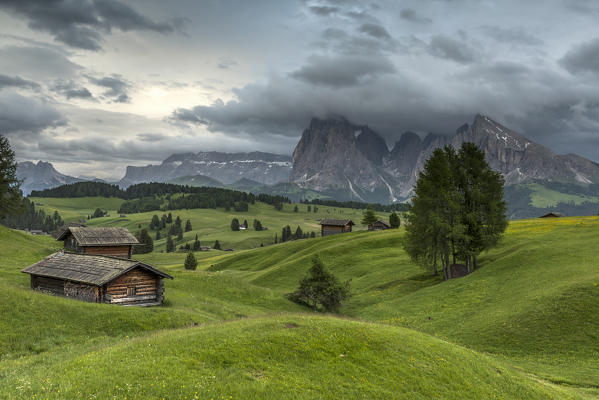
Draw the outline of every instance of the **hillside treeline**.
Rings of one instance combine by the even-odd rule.
[[[339,201],[327,199],[316,199],[312,200],[305,200],[301,202],[305,204],[310,204],[327,206],[344,208],[365,209],[369,207],[369,206],[376,211],[383,212],[388,212],[399,211],[403,212],[408,211],[409,207],[408,203],[402,203],[386,204],[386,205],[375,203],[368,203],[352,201]]]
[[[571,202],[569,203],[559,202],[555,206],[543,208],[532,206],[531,201],[532,190],[528,187],[516,185],[511,185],[504,188],[504,193],[508,206],[508,215],[509,219],[522,219],[539,217],[551,212],[558,212],[568,216],[584,216],[597,215],[599,212],[599,203],[584,202],[577,205]],[[581,192],[572,192],[572,185],[556,183],[552,183],[552,186],[546,186],[552,189],[561,191],[562,193],[579,194]],[[586,188],[587,193],[593,193],[593,188]],[[598,185],[588,185],[592,187]]]
[[[63,225],[63,220],[57,211],[52,215],[48,215],[42,210],[36,210],[34,203],[27,199],[23,199],[22,212],[10,214],[0,219],[0,224],[15,229],[41,230],[45,232],[54,232]]]

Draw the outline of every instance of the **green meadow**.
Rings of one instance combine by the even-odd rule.
[[[176,279],[166,281],[165,303],[162,307],[138,308],[86,303],[30,291],[28,276],[19,272],[61,246],[49,237],[38,237],[0,227],[0,398],[140,398],[237,399],[266,398],[318,399],[322,398],[475,399],[599,399],[599,260],[595,252],[599,237],[599,216],[512,221],[500,246],[480,256],[480,268],[467,277],[444,282],[411,262],[402,249],[403,229],[378,232],[361,231],[331,237],[308,239],[258,247],[287,224],[317,231],[317,219],[326,217],[359,220],[362,211],[321,207],[319,214],[307,213],[303,204],[296,214],[290,204],[281,212],[257,203],[245,214],[219,210],[184,210],[171,212],[191,221],[194,231],[185,234],[186,241],[198,235],[207,244],[217,239],[235,252],[198,252],[198,271],[183,270],[184,253],[160,253],[165,244],[158,242],[154,253],[135,256],[162,268]],[[337,315],[314,313],[285,299],[284,294],[295,289],[299,279],[305,275],[315,253],[340,280],[351,279],[352,297]],[[76,219],[96,207],[91,199],[35,199],[49,210],[58,209],[63,217]],[[123,219],[111,210],[111,216],[92,220],[89,225],[124,226],[135,231],[141,223],[145,228],[154,213],[132,214]],[[260,219],[269,231],[230,232],[230,218]]]

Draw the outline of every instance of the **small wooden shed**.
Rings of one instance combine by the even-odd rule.
[[[323,219],[320,221],[321,229],[321,236],[325,236],[342,233],[351,232],[352,230],[352,226],[355,225],[352,220],[334,219]]]
[[[368,225],[368,229],[372,231],[376,231],[390,229],[390,225],[389,225],[385,222],[381,220],[377,220],[377,221],[373,223]]]
[[[164,295],[164,288],[163,279],[173,279],[171,276],[143,262],[106,256],[70,253],[59,251],[21,271],[30,275],[32,289],[55,295],[75,298],[83,301],[127,305],[149,306],[162,304]]]
[[[105,255],[126,258],[131,258],[132,252],[132,247],[139,244],[138,240],[130,233],[128,229],[120,227],[68,227],[58,236],[57,240],[64,242],[64,250],[71,252],[85,254]]]
[[[539,217],[540,218],[553,218],[564,217],[565,215],[561,213],[557,212],[551,212],[549,213],[548,213]]]
[[[62,226],[55,232],[52,235],[55,239],[62,235],[68,228],[73,227],[86,227],[86,225],[82,223],[72,222],[68,222]]]

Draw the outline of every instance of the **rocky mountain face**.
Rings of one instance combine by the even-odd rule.
[[[181,177],[201,175],[217,180],[225,184],[229,184],[244,178],[253,180],[263,184],[273,184],[288,179],[292,164],[289,156],[261,152],[241,153],[200,152],[193,153],[174,154],[166,159],[160,164],[140,167],[128,166],[124,178],[118,183],[123,188],[137,183],[148,182],[169,182]]]
[[[29,195],[34,190],[42,190],[59,186],[64,184],[68,184],[81,181],[80,179],[63,174],[57,171],[51,163],[40,161],[36,164],[29,161],[17,163],[17,168],[16,175],[18,179],[22,181],[21,189],[25,195]]]
[[[471,125],[467,124],[460,127],[453,136],[446,136],[430,134],[423,139],[411,132],[404,133],[390,151],[381,137],[369,128],[355,125],[343,119],[327,120],[314,119],[305,131],[293,154],[292,181],[303,187],[330,194],[339,199],[386,202],[409,198],[425,162],[436,149],[449,144],[457,148],[464,142],[473,142],[483,150],[491,167],[503,174],[508,185],[543,180],[588,183],[599,183],[599,165],[578,155],[557,155],[549,149],[522,136],[485,116],[477,115]]]

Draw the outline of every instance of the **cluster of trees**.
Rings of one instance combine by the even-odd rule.
[[[183,232],[188,232],[193,230],[191,223],[189,219],[186,220],[185,226],[183,229],[181,217],[177,216],[173,224],[173,217],[171,213],[168,213],[168,215],[164,213],[160,219],[157,214],[153,215],[149,225],[149,230],[156,230],[155,240],[159,240],[162,236],[160,230],[166,228],[167,224],[171,224],[167,233],[169,235],[173,236],[177,236],[178,241],[183,239]]]
[[[5,137],[0,135],[0,218],[24,211],[22,200],[22,194],[20,188],[20,182],[16,176],[17,162],[16,164],[14,151],[12,150],[8,141]]]
[[[50,233],[56,231],[64,224],[60,215],[56,210],[52,215],[48,215],[42,210],[36,210],[34,203],[27,199],[20,199],[18,206],[19,207],[11,208],[10,213],[3,212],[5,217],[0,217],[0,223],[10,228],[16,229],[41,230]],[[3,203],[0,207],[5,207]]]
[[[283,226],[280,241],[275,234],[274,243],[276,244],[280,242],[281,243],[292,240],[304,239],[309,238],[315,238],[316,236],[315,232],[303,232],[299,225],[293,233],[289,225],[288,225],[284,227]]]
[[[239,231],[240,229],[241,228],[246,229],[248,228],[248,224],[247,220],[244,220],[244,222],[240,224],[239,220],[237,218],[233,218],[231,224],[231,230],[234,231]]]
[[[376,214],[373,206],[369,205],[363,214],[361,222],[362,225],[369,225],[375,223],[380,218]],[[396,212],[392,212],[389,216],[389,226],[392,228],[399,228],[401,224],[401,220],[399,216]]]
[[[253,227],[255,231],[261,231],[266,229],[262,226],[262,225],[261,221],[257,220],[259,219],[254,219],[253,223]]]
[[[464,143],[458,151],[450,146],[436,150],[426,163],[415,188],[415,194],[406,225],[406,238],[404,246],[411,259],[426,268],[431,268],[434,274],[438,274],[438,263],[442,266],[444,280],[450,277],[450,264],[462,260],[466,265],[468,272],[477,267],[477,255],[496,244],[507,227],[506,205],[503,199],[503,177],[499,173],[492,170],[485,160],[483,152],[473,143]]]
[[[312,209],[314,213],[317,213],[318,212],[318,208],[317,206],[307,205],[307,212],[312,212]]]
[[[325,199],[316,199],[312,200],[307,200],[301,201],[306,204],[321,205],[335,207],[351,208],[358,209],[366,209],[369,207],[375,211],[382,212],[403,212],[408,211],[409,207],[409,203],[398,203],[388,204],[384,205],[376,203],[366,203],[354,201],[340,201]]]
[[[184,263],[184,268],[187,270],[196,270],[197,266],[197,261],[192,251],[188,252],[188,253]]]
[[[135,236],[140,243],[141,244],[133,247],[133,254],[139,254],[152,253],[154,246],[154,242],[149,234],[147,229],[141,229],[140,231],[136,232]]]
[[[54,188],[32,192],[32,196],[39,197],[73,197],[96,196],[115,197],[129,200],[122,204],[119,213],[128,213],[145,212],[162,209],[167,210],[202,208],[209,208],[213,209],[221,207],[238,211],[247,211],[250,204],[260,201],[271,205],[291,202],[288,198],[283,196],[263,194],[256,195],[249,193],[228,189],[209,187],[196,187],[164,183],[142,183],[130,186],[124,191],[117,186],[99,182],[79,182]],[[183,196],[171,196],[169,195],[183,193]]]
[[[92,214],[87,216],[87,219],[100,218],[105,216],[108,215],[108,212],[103,210],[99,208],[96,208]]]
[[[324,311],[329,312],[337,312],[342,303],[351,296],[350,287],[350,281],[341,282],[331,273],[327,271],[317,254],[312,260],[312,265],[307,276],[302,279],[297,290],[286,295],[289,300],[309,307],[316,311],[320,308]]]

